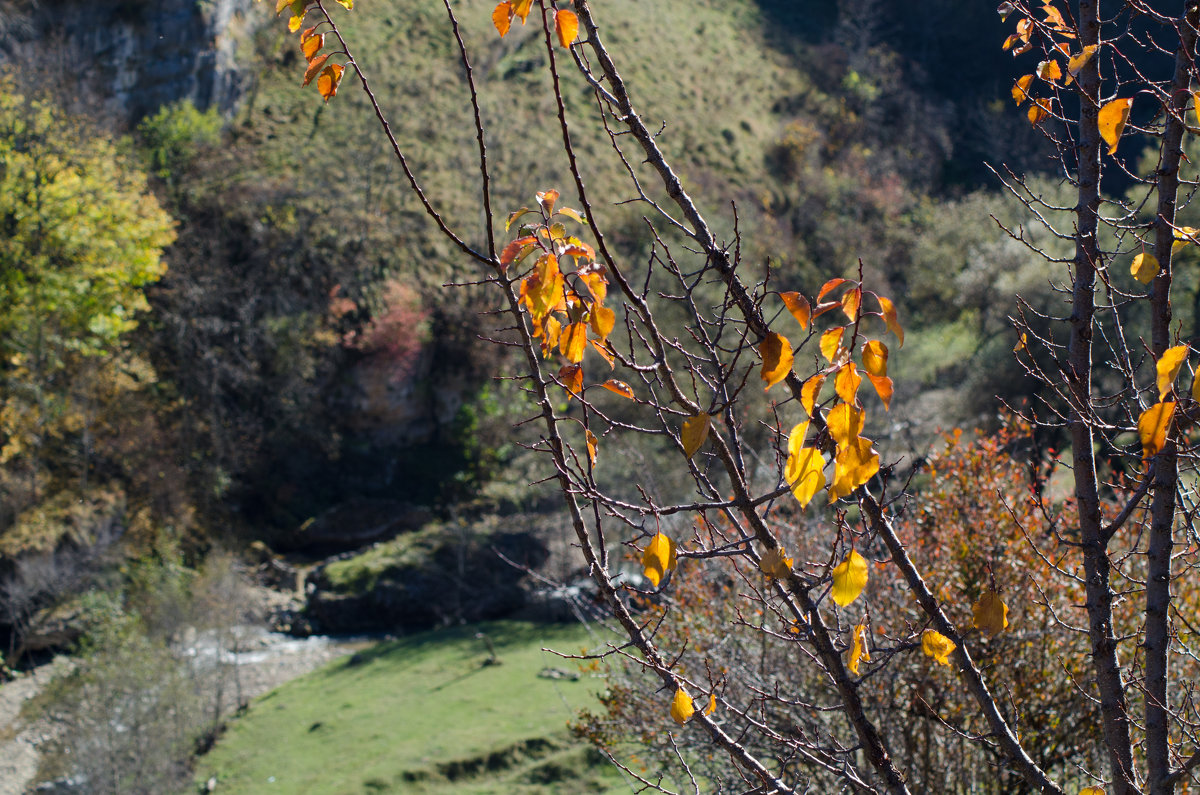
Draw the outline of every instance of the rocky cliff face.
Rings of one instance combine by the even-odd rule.
[[[190,98],[201,110],[213,106],[230,113],[249,84],[254,34],[269,20],[270,8],[253,0],[0,0],[0,63],[18,69],[26,80],[47,82],[94,105],[99,105],[117,119],[133,122],[168,103]]]

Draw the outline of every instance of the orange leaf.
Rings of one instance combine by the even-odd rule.
[[[814,413],[814,407],[822,386],[826,378],[825,374],[817,374],[805,381],[802,387],[801,394],[801,403],[807,414],[812,417]]]
[[[890,404],[893,394],[893,383],[892,379],[886,376],[878,376],[868,372],[868,377],[884,405],[886,410],[890,410]]]
[[[1028,89],[1034,78],[1034,74],[1029,74],[1021,77],[1015,82],[1011,92],[1014,100],[1019,107],[1028,97]]]
[[[843,278],[833,278],[825,283],[820,290],[816,298],[817,303],[820,304],[823,298],[829,293],[838,287],[847,282],[847,280]]]
[[[833,362],[837,358],[839,349],[841,348],[841,341],[845,330],[844,327],[836,327],[828,330],[822,334],[819,345],[821,352],[829,362]]]
[[[1039,63],[1037,70],[1038,76],[1047,81],[1052,83],[1062,78],[1063,74],[1059,64],[1055,58]]]
[[[324,34],[310,36],[306,39],[302,38],[302,50],[307,61],[311,61],[314,56],[324,46]]]
[[[886,376],[889,351],[883,343],[872,339],[863,345],[862,352],[862,359],[864,368],[869,374],[877,376]]]
[[[598,302],[602,303],[607,295],[607,282],[600,272],[593,270],[578,273],[581,279],[587,287],[593,298]],[[568,246],[563,255],[573,256],[572,247]]]
[[[535,196],[538,203],[548,215],[553,214],[554,205],[560,196],[559,191],[552,189],[546,191],[538,192]]]
[[[301,34],[300,39],[301,43],[303,44],[310,38],[316,35],[316,30],[318,26],[315,25],[305,29]]]
[[[602,387],[618,395],[631,400],[635,398],[634,392],[628,384],[620,380],[610,379],[601,384]]]
[[[773,386],[786,378],[791,373],[794,357],[790,343],[785,337],[771,332],[758,346],[758,350],[763,362],[760,375],[762,379],[766,384],[765,390],[769,390]]]
[[[559,41],[564,48],[569,48],[577,38],[579,22],[575,13],[569,10],[564,9],[557,11],[555,18],[555,26]]]
[[[506,245],[501,254],[500,259],[501,270],[506,269],[512,262],[516,261],[518,255],[524,247],[531,246],[536,243],[536,238],[532,236],[527,236],[515,240]]]
[[[611,368],[615,366],[615,355],[612,349],[606,342],[592,338],[589,342],[600,356],[609,364]]]
[[[1045,14],[1045,22],[1056,29],[1064,29],[1068,27],[1060,11],[1047,2],[1042,9]]]
[[[492,19],[495,26],[501,36],[504,37],[507,33],[510,27],[512,18],[514,14],[514,10],[510,2],[506,0],[497,5],[492,14]]]
[[[1034,99],[1033,102],[1027,112],[1027,117],[1032,126],[1036,126],[1049,117],[1050,113],[1051,104],[1048,99]]]
[[[535,326],[535,331],[534,336],[536,337],[539,330],[544,329],[541,351],[544,358],[549,357],[551,351],[557,346],[561,333],[561,322],[554,315],[549,315],[544,320],[542,326]]]
[[[1133,98],[1114,100],[1105,104],[1100,110],[1097,119],[1101,136],[1109,146],[1108,152],[1110,155],[1116,152],[1120,139],[1129,116]]]
[[[877,298],[883,318],[888,329],[896,335],[899,341],[900,347],[903,347],[904,337],[904,332],[898,320],[898,314],[892,302],[887,298],[878,295]]]
[[[326,102],[336,95],[345,68],[339,64],[331,64],[323,70],[318,78],[317,83],[318,90]]]
[[[809,303],[805,297],[797,292],[785,292],[780,294],[785,305],[788,310],[801,326],[803,328],[807,329],[809,325],[811,316],[811,308]]]
[[[596,453],[598,444],[598,440],[591,430],[585,429],[587,450],[590,463],[594,466],[596,461]]]
[[[583,379],[582,368],[577,364],[563,366],[559,372],[558,376],[564,387],[568,395],[568,400],[572,397],[579,397],[582,390],[582,383]]]
[[[852,642],[847,665],[848,669],[855,675],[859,675],[859,665],[860,661],[865,661],[870,662],[871,658],[865,644],[865,637],[866,627],[863,623],[854,627],[851,638]]]
[[[1143,447],[1143,459],[1145,460],[1159,453],[1165,445],[1167,433],[1176,405],[1175,401],[1158,403],[1143,412],[1139,419],[1137,427],[1140,441]]]
[[[577,364],[582,361],[587,342],[587,327],[583,322],[568,324],[560,339],[560,352],[571,362]]]
[[[330,56],[327,54],[315,58],[310,61],[301,86],[307,86],[312,80],[321,70],[325,62]]]
[[[862,289],[861,286],[849,291],[843,295],[841,303],[844,312],[852,324],[858,320],[862,295]]]
[[[841,302],[836,300],[831,300],[817,305],[814,309],[810,319],[815,320],[825,313],[837,308],[841,307]]]
[[[533,0],[515,0],[513,7],[513,13],[522,19],[522,24],[525,24],[526,19],[531,10]]]
[[[857,391],[861,383],[861,379],[853,362],[848,362],[838,370],[835,380],[835,390],[839,397],[846,403],[854,404],[857,400]]]

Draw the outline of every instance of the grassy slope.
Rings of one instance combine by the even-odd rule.
[[[566,780],[572,792],[627,791],[617,773],[568,736],[566,725],[580,707],[592,703],[598,680],[549,680],[536,676],[546,666],[574,672],[575,665],[541,650],[544,645],[569,652],[589,643],[582,628],[501,622],[432,632],[381,644],[361,654],[363,661],[352,666],[348,658],[288,684],[255,702],[199,764],[197,778],[201,782],[215,775],[222,793],[286,792],[336,795],[365,792],[545,793],[561,791]],[[474,634],[481,628],[494,640],[502,665],[482,666],[487,651]]]

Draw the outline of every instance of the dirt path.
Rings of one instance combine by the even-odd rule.
[[[360,638],[343,639],[318,636],[303,639],[252,629],[238,654],[222,653],[222,662],[236,664],[244,697],[250,699],[263,694],[330,661],[369,645],[372,641]],[[0,795],[22,795],[28,791],[38,767],[38,746],[49,739],[50,726],[38,720],[26,721],[20,717],[21,706],[39,692],[56,676],[70,665],[69,658],[59,657],[52,662],[24,674],[14,681],[0,686]],[[199,655],[212,655],[216,652],[200,642],[187,651]]]

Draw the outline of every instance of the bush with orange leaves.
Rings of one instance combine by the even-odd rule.
[[[898,514],[896,528],[915,563],[937,587],[937,597],[960,626],[973,626],[973,607],[995,592],[1004,604],[996,633],[971,629],[972,652],[994,686],[994,695],[1041,768],[1069,779],[1078,768],[1101,764],[1100,720],[1088,672],[1090,644],[1078,629],[1085,595],[1077,572],[1065,568],[1058,549],[1073,522],[1074,500],[1054,498],[1060,487],[1056,457],[1036,448],[1032,426],[1010,416],[994,434],[950,432],[917,475],[908,502]],[[829,682],[802,661],[804,629],[779,610],[765,575],[733,556],[701,565],[682,564],[657,603],[642,602],[643,614],[661,644],[685,650],[676,665],[691,680],[705,683],[709,691],[690,695],[699,706],[713,693],[758,731],[743,738],[753,751],[765,753],[775,736],[828,736],[838,699]],[[977,740],[989,733],[969,695],[956,685],[953,671],[918,651],[927,619],[883,549],[863,549],[870,566],[870,596],[837,611],[839,637],[848,639],[845,655],[853,655],[854,628],[861,626],[860,688],[893,748],[903,749],[912,788],[942,793],[1010,793],[1027,791],[1026,783]],[[670,695],[647,690],[638,657],[630,655],[610,670],[602,711],[582,714],[575,730],[637,774],[660,780],[648,771],[686,768],[699,780],[735,792],[745,782],[729,756],[680,748],[705,749],[699,728],[664,726],[661,702]],[[809,564],[826,556],[832,540],[827,525],[781,514],[776,521],[799,521],[788,534],[788,548]],[[822,765],[800,757],[780,761],[782,769],[809,780]],[[694,529],[711,546],[729,531],[715,523]],[[1113,484],[1108,512],[1115,515],[1122,483]],[[825,783],[834,788],[845,772],[829,770]],[[1126,610],[1121,622],[1134,628],[1135,610]]]

